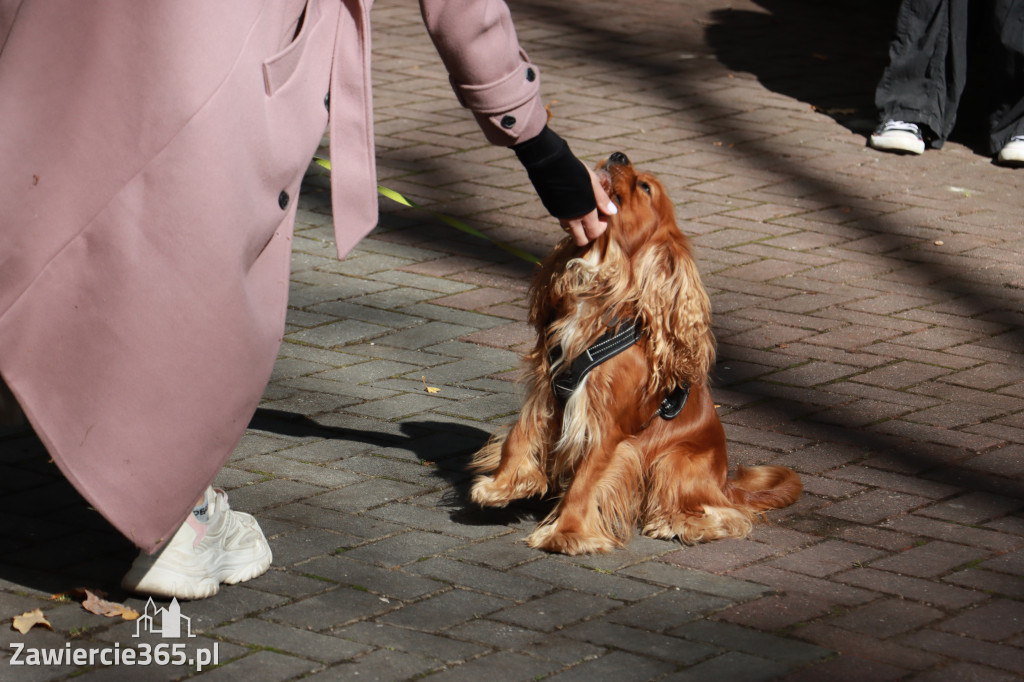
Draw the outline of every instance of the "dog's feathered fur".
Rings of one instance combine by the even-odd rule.
[[[758,512],[791,504],[800,495],[801,483],[795,471],[779,466],[740,467],[734,478],[728,479],[725,437],[708,388],[708,377],[716,349],[710,325],[710,305],[685,237],[676,226],[672,204],[660,183],[650,174],[637,173],[624,155],[615,154],[597,170],[619,210],[600,239],[581,249],[567,237],[544,263],[531,288],[530,322],[538,332],[538,343],[528,355],[527,398],[517,423],[496,433],[473,460],[480,475],[473,485],[471,499],[482,506],[499,507],[519,498],[546,495],[561,496],[555,508],[528,539],[530,546],[570,554],[607,551],[625,543],[637,525],[650,537],[677,538],[686,543],[747,535]],[[637,344],[593,369],[563,405],[552,391],[550,351],[558,346],[569,363],[620,321],[638,320],[644,335]],[[661,402],[675,388],[689,385],[690,393],[682,413],[670,421],[656,416]]]

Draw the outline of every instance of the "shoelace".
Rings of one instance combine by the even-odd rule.
[[[919,127],[913,123],[901,121],[886,121],[883,126],[883,132],[892,131],[902,131],[911,132],[916,134],[919,133]]]

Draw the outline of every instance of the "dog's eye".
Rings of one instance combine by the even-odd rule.
[[[651,188],[648,183],[643,181],[639,181],[638,184],[639,188],[650,196],[651,194]]]

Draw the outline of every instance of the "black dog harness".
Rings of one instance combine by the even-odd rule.
[[[548,358],[552,369],[552,387],[555,395],[563,404],[581,383],[587,374],[599,365],[633,346],[643,336],[637,322],[633,321],[614,331],[607,332],[570,363],[560,362],[562,355],[561,345],[550,350]],[[658,416],[667,420],[674,419],[682,410],[689,395],[689,385],[678,387],[664,399],[658,411]]]

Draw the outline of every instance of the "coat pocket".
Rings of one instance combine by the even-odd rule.
[[[317,29],[323,18],[319,2],[311,0],[306,3],[303,13],[304,19],[297,35],[284,49],[263,62],[263,75],[266,94],[271,97],[284,87],[297,71],[311,36]]]

